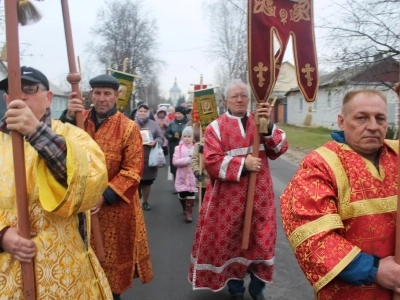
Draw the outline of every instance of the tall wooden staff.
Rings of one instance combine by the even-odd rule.
[[[67,81],[71,84],[72,90],[74,92],[77,94],[77,98],[82,99],[81,94],[79,88],[79,82],[81,81],[81,77],[76,68],[74,49],[72,35],[71,25],[69,11],[68,0],[61,0],[62,10],[63,14],[64,26],[66,41],[67,51],[69,64],[69,68],[70,72],[67,77]],[[92,227],[93,236],[96,250],[96,255],[102,264],[105,260],[105,256],[99,222],[97,214],[91,215]],[[84,130],[83,116],[81,112],[76,112],[76,123],[78,127]]]
[[[397,204],[397,213],[396,226],[395,247],[395,262],[400,265],[400,155],[398,158],[398,183]],[[398,122],[398,126],[399,152],[400,154],[400,86],[398,91],[397,89],[399,100]],[[400,294],[394,293],[393,294],[393,300],[400,300]]]
[[[268,101],[278,76],[279,72],[290,37],[292,36],[297,81],[306,101],[311,102],[315,100],[318,88],[317,60],[314,37],[313,22],[313,0],[308,0],[309,5],[303,5],[296,1],[287,0],[273,1],[254,1],[248,0],[248,51],[249,83],[258,104]],[[257,173],[251,173],[249,179],[245,221],[242,243],[242,249],[248,249],[255,188]],[[267,132],[268,120],[262,119],[254,134],[253,151],[252,155],[258,158],[259,152],[260,133]],[[274,40],[279,42],[279,50],[275,53]],[[278,36],[277,40],[274,36]]]
[[[204,84],[203,86],[203,76],[201,73],[200,79],[200,83],[199,85],[195,84],[190,84],[194,86],[193,97],[193,98],[192,121],[194,126],[198,126],[199,128],[199,141],[201,144],[203,134],[202,130],[202,126],[200,121],[199,112],[199,108],[198,108],[196,103],[195,92],[199,90],[206,89],[209,84]],[[202,180],[199,184],[198,199],[199,197],[199,212],[201,211],[202,201],[202,193],[203,183]],[[202,174],[203,170],[203,154],[199,152],[199,173]]]
[[[6,41],[8,57],[8,93],[11,100],[19,99],[21,95],[20,61],[19,52],[19,38],[18,25],[19,21],[18,16],[18,2],[15,0],[5,0]],[[12,131],[12,141],[14,168],[16,195],[19,233],[23,238],[30,239],[30,233],[29,204],[27,196],[27,188],[23,136],[18,132]],[[36,294],[34,270],[33,260],[29,263],[21,262],[21,268],[24,297],[27,300],[32,300],[36,299]]]

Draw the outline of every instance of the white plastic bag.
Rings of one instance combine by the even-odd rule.
[[[161,146],[157,143],[151,150],[149,156],[149,160],[148,162],[150,167],[153,167],[162,166],[166,164],[164,153]]]

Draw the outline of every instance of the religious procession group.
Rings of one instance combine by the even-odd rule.
[[[187,185],[186,179],[201,181],[205,173],[191,168],[194,149],[203,154],[204,168],[210,178],[206,188],[192,249],[188,278],[194,289],[222,290],[227,285],[231,299],[244,299],[244,279],[248,274],[251,279],[248,290],[253,299],[262,300],[266,283],[272,281],[277,231],[275,199],[268,159],[276,159],[289,148],[285,133],[272,122],[267,123],[266,133],[260,134],[259,156],[252,156],[257,117],[270,119],[270,103],[261,103],[255,114],[247,111],[250,91],[247,85],[237,80],[229,83],[224,93],[228,110],[205,129],[203,147],[193,146],[193,128],[182,126],[181,132],[159,123],[152,132],[153,139],[144,146],[140,129],[149,116],[149,107],[143,103],[138,106],[136,123],[118,111],[115,104],[118,97],[119,81],[111,75],[100,75],[90,80],[92,108],[85,111],[82,100],[70,93],[68,107],[59,120],[52,120],[49,113],[52,96],[46,76],[34,68],[21,67],[22,98],[11,100],[8,94],[8,77],[0,82],[8,109],[0,124],[1,132],[0,162],[3,169],[0,194],[0,299],[25,299],[24,281],[21,266],[33,263],[36,299],[121,299],[121,294],[131,287],[133,279],[139,277],[144,284],[153,278],[142,208],[138,190],[141,186],[143,201],[154,178],[145,176],[146,155],[156,144],[165,145],[156,133],[164,126],[172,155],[172,164],[177,167],[175,183],[186,219],[190,223],[195,189]],[[387,125],[386,95],[374,90],[351,91],[344,97],[342,110],[338,117],[339,131],[332,134],[333,140],[307,155],[281,197],[282,220],[285,232],[303,271],[315,290],[316,299],[392,299],[394,292],[400,292],[400,267],[394,259],[398,157],[398,141],[385,140]],[[24,142],[31,239],[19,235],[11,131],[19,131],[25,138]],[[254,202],[247,248],[242,246],[243,228],[246,203],[246,191],[253,174],[255,178]],[[179,126],[186,122],[186,108],[178,107],[173,121]],[[74,126],[80,113],[83,118],[84,130]],[[102,239],[100,244],[95,241],[99,232]],[[91,226],[96,217],[100,226]]]
[[[184,103],[176,107],[170,106],[168,109],[164,106],[160,106],[154,114],[149,106],[142,101],[138,101],[137,108],[131,112],[130,117],[139,126],[142,136],[144,148],[144,161],[143,172],[140,183],[139,194],[141,196],[143,209],[148,211],[152,209],[149,203],[149,197],[152,185],[157,178],[158,168],[167,165],[165,158],[168,154],[170,158],[170,172],[173,177],[174,187],[175,187],[174,194],[178,194],[178,197],[184,212],[186,222],[191,223],[194,203],[197,186],[201,181],[204,190],[208,179],[199,172],[204,169],[201,162],[199,149],[201,149],[202,145],[199,140],[198,128],[193,128],[191,118],[191,108]]]

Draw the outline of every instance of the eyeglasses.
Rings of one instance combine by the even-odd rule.
[[[243,94],[239,95],[235,95],[230,97],[230,99],[234,100],[238,100],[239,98],[239,97],[244,100],[247,100],[248,98],[248,96]]]
[[[28,85],[22,86],[22,88],[21,89],[24,94],[33,94],[37,93],[39,89],[46,91],[47,90],[44,86],[40,84],[35,84],[37,85]],[[6,90],[7,95],[8,94],[8,90]]]

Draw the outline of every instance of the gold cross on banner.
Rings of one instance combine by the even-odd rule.
[[[301,69],[301,72],[304,73],[305,73],[305,77],[307,80],[307,86],[312,86],[312,82],[313,78],[310,73],[315,71],[315,68],[313,67],[308,63],[307,63],[304,68]]]
[[[259,81],[258,83],[259,87],[263,87],[265,80],[264,75],[263,77],[263,72],[267,72],[268,68],[269,67],[263,66],[265,65],[261,62],[259,62],[257,67],[256,65],[253,69],[256,72],[258,72],[257,77],[258,79],[259,77]]]

